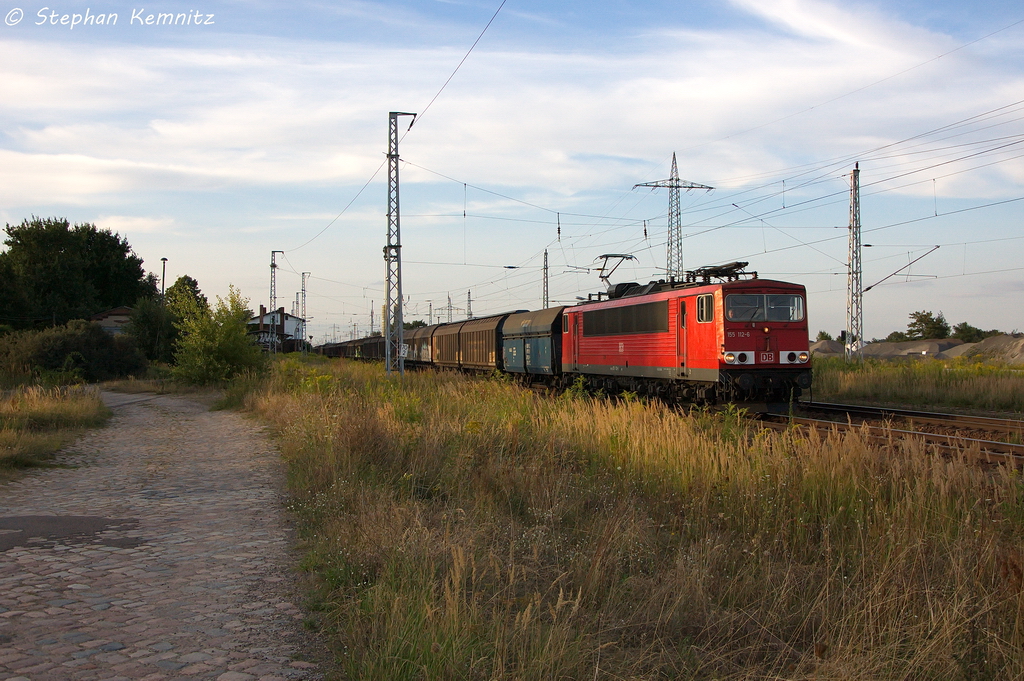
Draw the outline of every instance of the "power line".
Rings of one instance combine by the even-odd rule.
[[[480,41],[503,7],[507,0],[502,0],[501,4],[497,8],[492,16],[462,59],[448,78],[427,105],[420,110],[419,117],[421,118],[437,99],[451,81],[470,55]],[[407,130],[406,133],[414,126],[415,118]]]
[[[336,217],[311,238],[297,247],[291,249],[291,251],[299,250],[318,238],[332,226],[352,205],[372,182],[387,163],[386,158],[377,168],[355,195]],[[502,0],[500,5],[458,65],[442,86],[426,106],[419,113],[421,118],[443,91],[464,63],[492,23],[507,0]],[[403,137],[411,130],[412,122]]]
[[[1023,18],[988,34],[904,70],[838,96],[821,103],[742,131],[737,132],[711,142],[706,142],[683,149],[687,151],[730,139],[803,114],[860,92],[924,66],[1018,25],[1024,22]]]

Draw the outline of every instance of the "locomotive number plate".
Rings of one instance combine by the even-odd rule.
[[[774,352],[761,352],[759,358],[759,363],[774,363]]]
[[[743,338],[747,338],[751,337],[751,333],[748,331],[729,331],[726,335],[730,338],[734,338],[736,337]]]

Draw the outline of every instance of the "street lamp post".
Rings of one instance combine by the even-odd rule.
[[[164,295],[166,278],[166,264],[169,258],[163,257],[161,258],[162,266],[161,291],[161,297],[165,296]]]

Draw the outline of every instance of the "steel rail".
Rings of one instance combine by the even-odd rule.
[[[777,430],[784,430],[793,426],[820,429],[833,429],[840,431],[859,430],[875,440],[891,442],[894,437],[903,440],[918,439],[946,455],[965,454],[981,462],[1010,464],[1019,467],[1024,467],[1024,444],[1009,443],[972,438],[959,435],[929,433],[917,431],[905,430],[882,425],[844,423],[828,420],[786,416],[786,422],[760,420],[760,425]],[[979,449],[971,451],[974,445]],[[766,415],[778,417],[783,415]]]
[[[812,402],[802,402],[798,405],[805,410],[881,418],[899,418],[922,424],[926,423],[943,426],[950,426],[1024,435],[1024,421],[1020,420],[912,410],[883,407]]]

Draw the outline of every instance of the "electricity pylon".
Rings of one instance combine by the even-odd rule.
[[[669,179],[634,185],[634,189],[638,187],[669,188],[668,235],[666,268],[669,279],[684,280],[684,271],[682,249],[680,189],[703,189],[711,191],[713,187],[679,179],[677,167],[676,155],[673,151],[671,171],[671,175]]]

